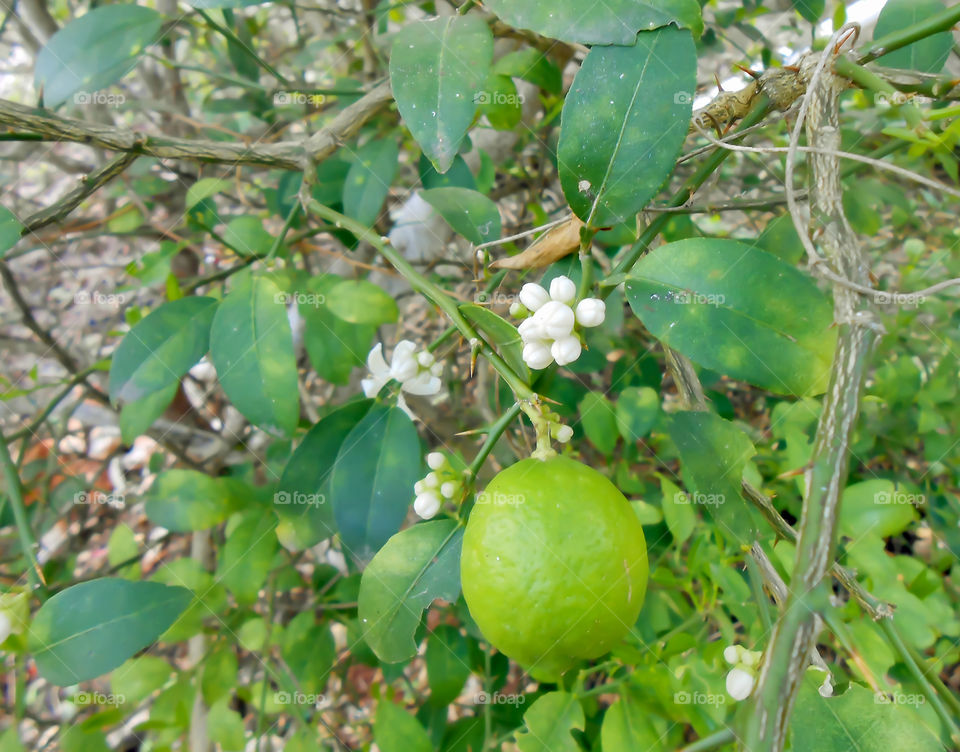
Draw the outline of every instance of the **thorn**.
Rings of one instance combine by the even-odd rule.
[[[761,77],[761,73],[756,72],[747,67],[738,64],[734,67],[736,67],[753,78],[753,79],[757,80]]]
[[[787,65],[782,67],[784,70],[788,70],[792,72],[799,73],[801,69],[797,66],[793,65]]]
[[[723,92],[725,91],[722,86],[722,84],[717,74],[715,72],[715,81],[718,88],[719,92]]]

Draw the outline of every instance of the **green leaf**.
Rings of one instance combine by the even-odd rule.
[[[359,563],[367,562],[399,528],[413,499],[413,485],[421,476],[421,457],[419,436],[410,418],[399,408],[376,404],[345,438],[338,454],[330,481],[331,502],[344,549]]]
[[[488,75],[493,53],[493,37],[485,21],[476,15],[459,16],[455,15],[407,24],[396,36],[390,60],[390,76],[393,93],[403,120],[411,134],[440,173],[448,170],[473,119],[477,105],[475,99]]]
[[[216,8],[239,8],[262,4],[270,0],[189,0],[189,5],[195,8],[207,9]]]
[[[103,578],[72,586],[54,595],[40,607],[30,628],[29,646],[41,675],[56,686],[69,686],[107,673],[156,640],[177,618],[190,602],[191,592],[181,587],[172,587],[150,582],[134,582],[122,579]]]
[[[852,683],[841,696],[823,698],[817,690],[823,679],[823,673],[809,669],[803,680],[789,728],[790,748],[796,752],[874,752],[878,750],[909,750],[913,752],[942,752],[943,746],[929,728],[920,714],[899,703],[892,703],[886,696],[878,695],[863,687]],[[918,704],[926,699],[920,695],[916,695]]]
[[[529,383],[529,371],[522,356],[523,344],[517,329],[507,321],[488,309],[478,305],[470,304],[462,304],[459,309],[466,319],[477,328],[485,340],[496,349],[513,371],[525,381]]]
[[[381,699],[378,706],[374,726],[374,738],[380,752],[433,752],[434,748],[427,733],[417,719],[398,706],[386,699]]]
[[[366,280],[342,280],[330,288],[326,298],[326,304],[334,315],[349,323],[379,326],[386,323],[396,323],[399,314],[397,305],[393,298],[380,287]]]
[[[272,433],[293,434],[299,418],[299,398],[296,359],[294,353],[292,335],[285,305],[287,297],[271,279],[264,277],[256,277],[230,293],[221,303],[213,320],[210,332],[210,354],[223,389],[237,409],[252,423]]]
[[[365,640],[380,660],[391,664],[406,660],[416,655],[417,647],[414,636],[420,623],[422,611],[438,598],[454,603],[460,592],[459,561],[463,530],[454,520],[443,519],[418,524],[393,536],[377,554],[363,573],[359,595],[358,612]]]
[[[908,528],[917,516],[916,507],[923,504],[924,497],[896,487],[893,481],[885,479],[872,479],[851,485],[844,489],[841,503],[839,524],[840,534],[853,538],[858,538],[867,534],[872,534],[884,538],[901,533]]]
[[[881,57],[880,64],[888,67],[921,71],[927,73],[938,73],[943,69],[953,44],[953,37],[949,30],[925,37]],[[918,23],[944,10],[946,6],[938,0],[887,0],[878,16],[872,37],[876,39]]]
[[[499,238],[501,229],[500,215],[496,204],[485,196],[473,190],[457,187],[447,187],[421,191],[421,197],[437,210],[450,227],[475,245]]]
[[[579,404],[580,421],[587,437],[599,451],[606,455],[612,454],[618,439],[618,428],[613,406],[600,392],[592,391],[584,395]]]
[[[223,645],[207,656],[202,665],[201,688],[203,698],[206,705],[211,705],[218,699],[230,693],[237,683],[238,662],[232,646]]]
[[[789,214],[783,214],[768,223],[756,241],[756,245],[768,252],[778,257],[789,264],[796,265],[805,256],[805,250],[795,228],[792,218]]]
[[[580,752],[580,748],[570,732],[574,729],[583,730],[585,722],[583,710],[578,699],[572,694],[564,692],[550,692],[537,699],[524,714],[525,729],[516,735],[516,743],[520,752]]]
[[[382,140],[368,143],[358,149],[343,186],[343,202],[344,214],[357,220],[366,226],[372,226],[378,217],[398,168],[399,146],[395,140]]]
[[[141,54],[159,36],[163,23],[162,15],[149,8],[133,4],[114,4],[94,9],[71,21],[52,36],[38,54],[35,67],[35,85],[41,92],[46,106],[55,108],[72,97],[77,104],[88,104],[96,101],[91,94],[121,79],[135,67]]]
[[[232,709],[229,705],[231,697],[223,697],[213,704],[209,710],[207,721],[207,730],[210,740],[214,741],[223,752],[239,752],[245,748],[245,728],[243,720],[239,713]]]
[[[8,250],[12,248],[19,240],[23,226],[12,212],[5,207],[0,206],[0,259],[4,256]]]
[[[263,256],[269,253],[275,240],[274,236],[264,229],[262,220],[255,216],[237,216],[229,221],[222,236],[225,243],[244,256],[258,255]]]
[[[149,655],[144,655],[129,660],[113,671],[110,678],[111,691],[119,702],[135,706],[165,684],[174,672],[171,666],[165,659]]]
[[[523,97],[517,93],[516,85],[510,77],[491,73],[477,97],[480,112],[487,118],[491,126],[497,130],[511,130],[517,126],[521,120],[523,114],[522,109]]]
[[[776,393],[802,396],[822,393],[826,389],[836,340],[832,303],[809,276],[760,249],[736,241],[711,238],[693,238],[663,245],[645,256],[637,263],[626,283],[627,298],[635,314],[655,337],[701,365]]]
[[[557,95],[562,94],[562,72],[540,50],[531,47],[509,53],[497,59],[493,65],[492,72],[496,74],[519,78],[528,81],[550,93]]]
[[[628,442],[635,442],[645,437],[654,426],[660,414],[660,400],[657,391],[649,387],[627,387],[620,393],[615,406],[616,423],[621,436]]]
[[[285,467],[274,502],[274,510],[280,518],[294,523],[298,527],[299,542],[305,547],[314,545],[336,533],[329,488],[329,481],[337,456],[346,437],[370,409],[373,400],[363,400],[345,405],[317,422],[306,434]],[[310,532],[302,535],[306,527]]]
[[[629,220],[652,199],[671,174],[688,131],[691,114],[691,96],[696,84],[696,52],[690,32],[670,27],[638,34],[634,47],[594,47],[588,53],[563,104],[558,150],[558,165],[563,192],[575,214],[591,226],[599,229]]]
[[[166,410],[174,398],[180,382],[174,382],[160,390],[147,395],[135,401],[126,403],[122,406],[119,419],[122,440],[126,444],[132,444],[137,437],[147,432],[152,425]]]
[[[352,324],[335,315],[326,303],[332,289],[343,279],[331,273],[320,277],[313,277],[307,283],[308,293],[298,298],[300,314],[304,320],[304,345],[311,363],[320,377],[334,384],[347,384],[354,368],[363,365],[371,346],[378,324]]]
[[[264,514],[262,509],[254,509],[241,518],[237,525],[228,530],[226,541],[220,552],[216,576],[234,596],[240,605],[254,604],[271,568],[278,543],[274,530],[278,521]]]
[[[685,0],[607,0],[587,7],[579,0],[554,0],[550,3],[539,0],[487,0],[484,4],[510,26],[532,30],[542,35],[567,42],[591,45],[634,45],[638,31],[651,29],[673,23],[691,28],[698,37],[702,32],[703,26],[698,3]]]
[[[824,13],[826,5],[826,0],[791,0],[793,7],[803,18],[811,23],[815,23]]]
[[[109,393],[112,401],[134,402],[175,385],[186,372],[202,358],[209,348],[210,328],[218,303],[214,298],[190,296],[161,305],[133,327],[125,336],[112,357],[109,381]]]
[[[458,187],[470,189],[477,189],[477,183],[472,172],[461,155],[456,156],[451,167],[442,174],[438,173],[430,161],[426,154],[421,154],[418,163],[418,172],[423,189],[427,190],[444,187]]]
[[[689,497],[681,491],[679,487],[665,477],[661,477],[662,505],[663,515],[668,528],[678,547],[690,537],[696,524],[696,516],[689,502]]]
[[[741,493],[741,482],[746,462],[757,452],[748,436],[733,424],[713,413],[680,411],[671,415],[667,430],[679,452],[683,479],[692,496],[689,500],[694,504],[705,506],[724,534],[732,535],[741,543],[750,545],[756,537],[760,522],[753,507],[744,500]]]
[[[305,693],[317,693],[324,689],[337,656],[336,645],[328,624],[317,624],[312,610],[298,614],[291,620],[285,631],[282,656]]]
[[[471,671],[469,663],[469,651],[466,637],[460,633],[459,629],[451,625],[441,624],[435,628],[428,638],[425,656],[428,680],[431,692],[429,702],[436,706],[445,706],[453,702],[460,694]]]
[[[639,749],[658,749],[663,747],[661,734],[651,724],[647,708],[630,693],[622,696],[620,701],[610,707],[604,715],[601,730],[602,748],[604,752],[634,752]]]
[[[229,180],[211,177],[198,180],[188,188],[185,200],[185,209],[188,213],[195,206],[202,201],[211,197],[229,188],[231,184]]]
[[[160,473],[146,495],[145,511],[151,522],[176,532],[183,532],[207,529],[223,521],[229,515],[231,508],[229,491],[221,480],[197,471],[182,469],[173,469]]]

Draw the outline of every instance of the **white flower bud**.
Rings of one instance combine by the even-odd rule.
[[[578,303],[576,309],[576,319],[583,327],[594,327],[602,324],[605,318],[605,305],[604,301],[596,298],[585,298]]]
[[[551,348],[551,354],[558,364],[562,366],[573,362],[577,360],[581,354],[582,348],[580,340],[576,336],[568,335],[555,340]]]
[[[485,262],[485,254],[483,249],[476,250],[476,257],[478,262],[482,264]]]
[[[758,666],[762,657],[762,653],[758,651],[751,651],[740,647],[740,663],[747,667]]]
[[[548,367],[553,361],[551,350],[544,342],[538,340],[527,342],[524,346],[522,356],[525,363],[531,368],[535,370],[540,370]]]
[[[574,282],[568,277],[561,275],[551,281],[549,292],[552,300],[568,304],[575,299],[577,290]]]
[[[524,342],[531,342],[541,340],[547,338],[541,321],[534,316],[523,320],[518,326],[518,332]]]
[[[556,301],[550,301],[542,306],[532,318],[538,321],[549,338],[558,339],[570,335],[573,330],[575,322],[575,316],[573,311],[567,304]]]
[[[442,496],[447,499],[452,499],[456,491],[456,483],[452,481],[447,481],[441,485],[440,491]]]
[[[518,301],[515,301],[510,304],[509,311],[510,315],[517,318],[524,312],[525,306]]]
[[[417,363],[424,368],[430,368],[435,362],[435,358],[432,353],[426,350],[422,350],[417,356]]]
[[[518,297],[520,301],[525,307],[531,311],[536,311],[550,300],[549,293],[541,286],[535,283],[526,283],[522,287]]]
[[[420,480],[414,483],[414,492],[417,496],[422,493],[426,490],[426,486],[422,480]]]
[[[727,675],[726,680],[726,690],[734,700],[744,700],[750,695],[754,687],[755,681],[755,676],[751,673],[743,669],[734,667]]]
[[[445,456],[439,452],[430,452],[426,457],[427,466],[432,470],[439,470],[446,462]]]
[[[570,426],[562,425],[557,428],[556,433],[556,438],[558,442],[563,443],[569,442],[573,435],[573,430]]]
[[[422,519],[430,519],[435,516],[440,509],[441,505],[441,501],[433,492],[427,492],[422,494],[418,495],[414,503],[414,510]]]
[[[423,480],[424,483],[427,488],[437,488],[439,485],[439,478],[435,472],[429,472]]]
[[[443,371],[443,363],[438,361],[433,364],[429,369],[431,375],[438,378],[442,375]]]
[[[729,645],[724,649],[723,656],[726,661],[731,664],[737,664],[739,661],[739,650],[737,645]]]

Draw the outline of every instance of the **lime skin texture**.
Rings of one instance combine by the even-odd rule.
[[[589,467],[563,456],[547,460],[525,459],[500,472],[478,496],[465,529],[461,559],[462,589],[469,611],[488,642],[521,665],[537,680],[554,682],[582,659],[594,659],[606,653],[627,634],[636,621],[644,599],[648,575],[647,551],[642,527],[628,501],[606,477]]]

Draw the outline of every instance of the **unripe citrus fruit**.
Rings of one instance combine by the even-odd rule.
[[[579,660],[600,657],[622,639],[638,619],[649,573],[643,529],[630,504],[611,482],[592,468],[562,456],[548,460],[526,459],[499,473],[478,497],[465,530],[461,559],[462,590],[470,612],[486,639],[540,681],[555,681]]]

